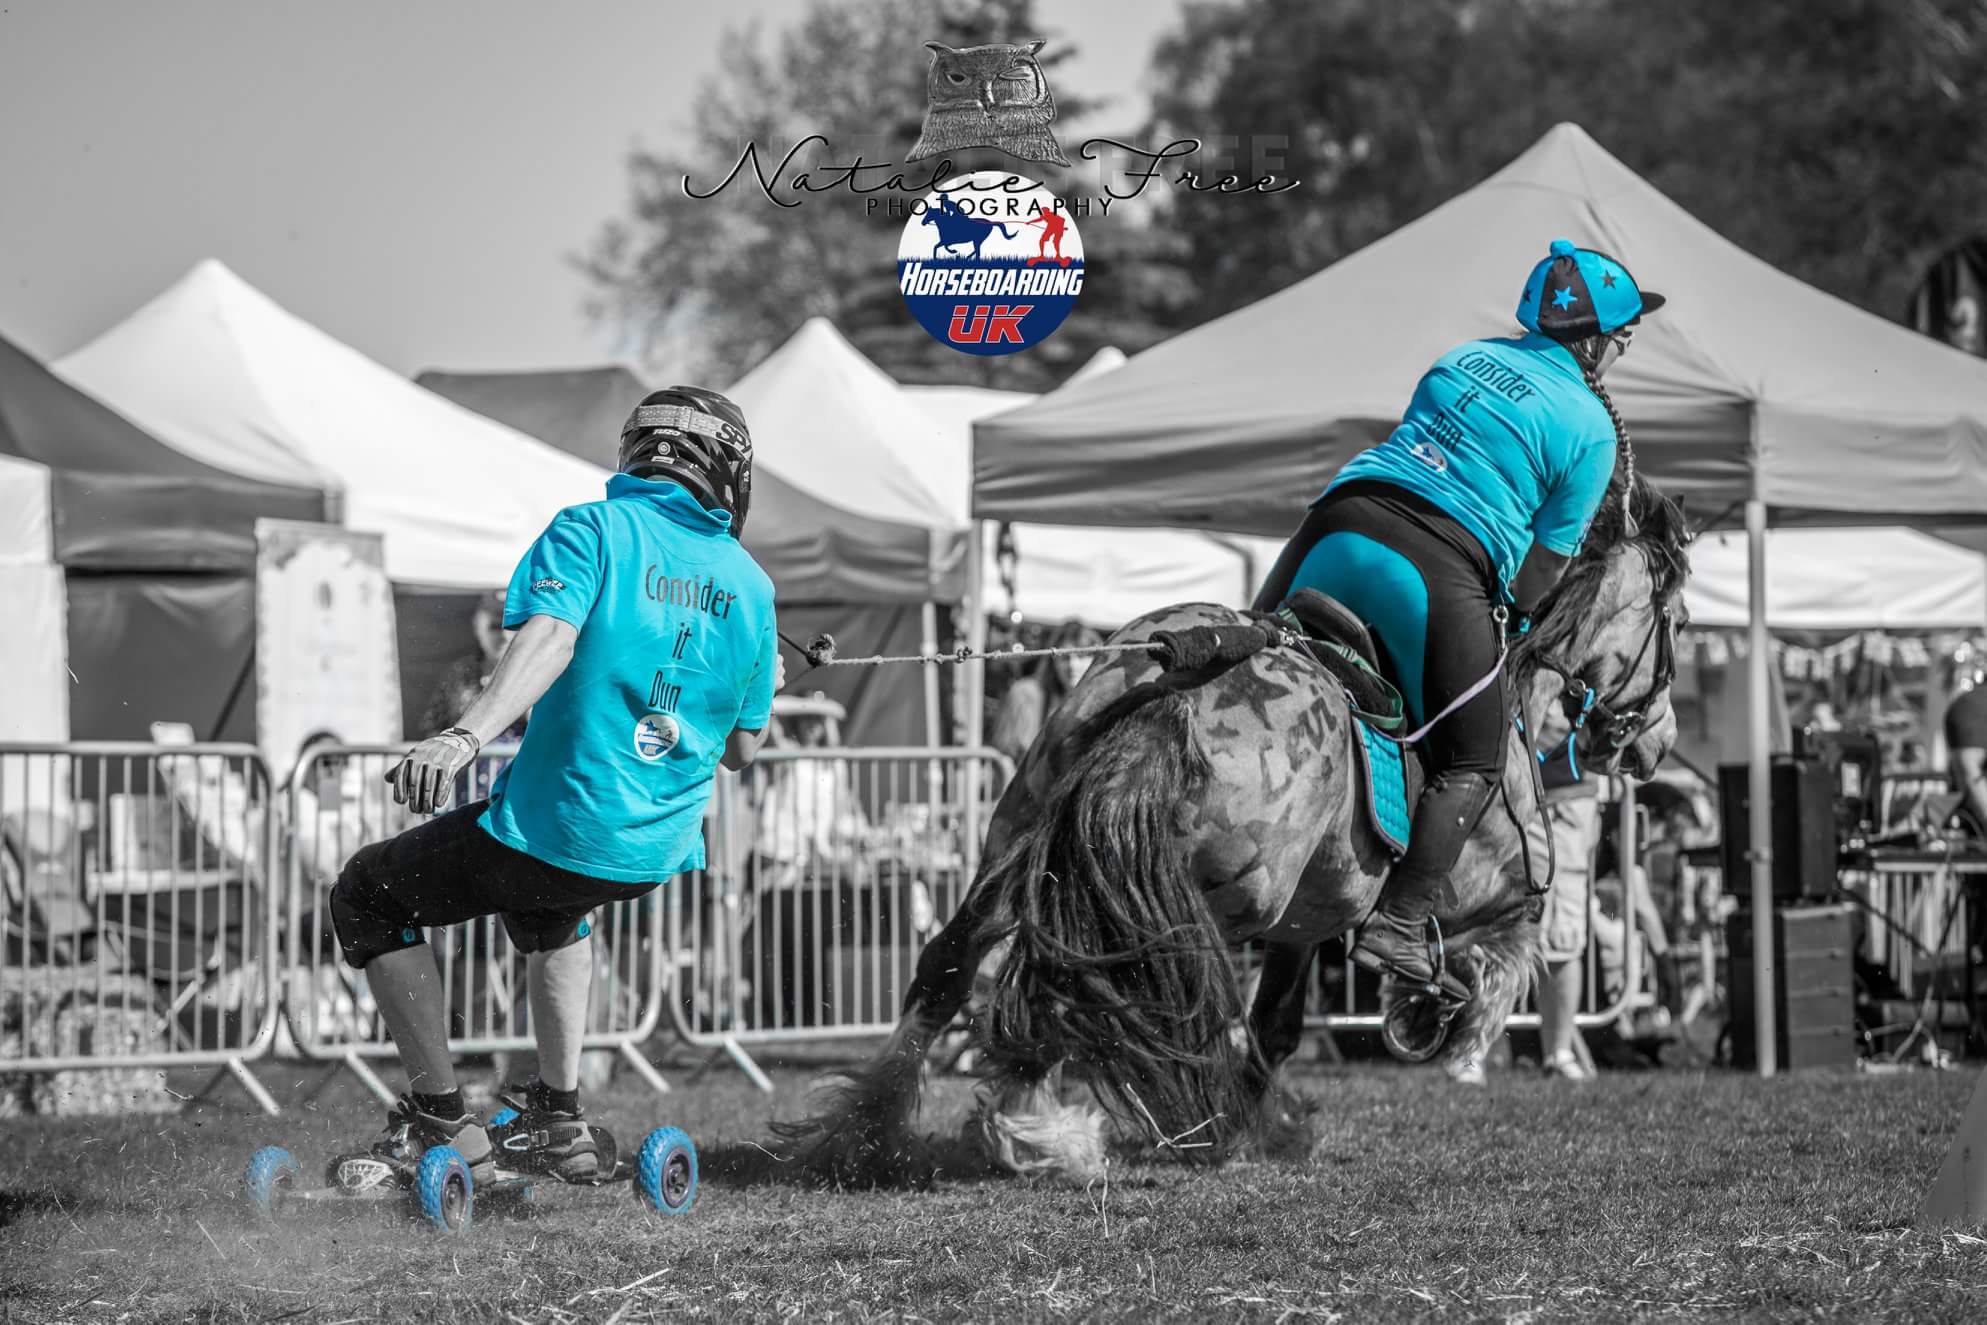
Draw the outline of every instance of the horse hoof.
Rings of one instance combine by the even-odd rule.
[[[1455,1009],[1439,1001],[1419,994],[1396,999],[1385,1012],[1382,1025],[1382,1040],[1389,1053],[1401,1061],[1413,1064],[1427,1063],[1440,1051],[1446,1041]]]

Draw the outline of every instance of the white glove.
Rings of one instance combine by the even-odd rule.
[[[473,734],[459,727],[452,727],[419,743],[401,762],[386,774],[385,780],[393,785],[395,801],[423,814],[435,814],[451,797],[456,777],[474,761],[481,744]]]
[[[776,653],[776,668],[775,687],[776,691],[783,690],[787,680],[785,663],[783,653]]]

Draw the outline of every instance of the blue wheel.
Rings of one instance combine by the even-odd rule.
[[[696,1150],[689,1136],[677,1127],[657,1128],[645,1137],[638,1151],[633,1184],[638,1196],[649,1208],[661,1215],[674,1216],[686,1213],[694,1203],[698,1181]]]
[[[283,1147],[269,1146],[259,1150],[251,1157],[245,1173],[246,1195],[257,1210],[264,1215],[273,1218],[280,1212],[283,1202],[293,1192],[295,1182],[300,1176],[300,1168],[293,1156]]]
[[[457,1234],[464,1233],[471,1227],[473,1207],[473,1182],[468,1162],[454,1147],[440,1146],[426,1150],[419,1162],[415,1177],[415,1191],[423,1216],[440,1231]]]

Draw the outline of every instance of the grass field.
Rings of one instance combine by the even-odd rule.
[[[810,1072],[781,1068],[777,1095],[764,1098],[723,1067],[661,1102],[622,1084],[593,1108],[625,1137],[670,1121],[697,1136],[706,1173],[695,1211],[668,1223],[641,1216],[627,1188],[552,1190],[524,1214],[481,1218],[467,1238],[443,1238],[381,1206],[311,1211],[275,1227],[254,1219],[238,1194],[246,1156],[269,1141],[289,1145],[313,1178],[329,1152],[372,1134],[379,1111],[347,1082],[278,1121],[243,1115],[233,1100],[179,1117],[8,1123],[0,1134],[0,1317],[10,1321],[637,1321],[672,1315],[873,1318],[1581,1319],[1671,1316],[1935,1321],[1987,1319],[1987,1241],[1962,1234],[1921,1235],[1909,1223],[1973,1086],[1974,1074],[1793,1077],[1766,1083],[1731,1074],[1617,1074],[1583,1087],[1501,1072],[1483,1092],[1460,1091],[1427,1070],[1310,1067],[1295,1074],[1300,1090],[1323,1102],[1324,1135],[1310,1161],[1192,1170],[1170,1162],[1127,1162],[1089,1192],[962,1175],[921,1191],[828,1191],[796,1183],[767,1145],[766,1118],[797,1114]],[[951,1126],[969,1106],[969,1082],[938,1083],[925,1121]]]

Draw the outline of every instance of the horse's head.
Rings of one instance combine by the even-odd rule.
[[[1547,746],[1573,732],[1589,762],[1639,778],[1650,777],[1675,743],[1676,723],[1669,692],[1676,673],[1676,635],[1683,622],[1682,588],[1688,573],[1688,532],[1681,507],[1637,479],[1618,500],[1612,498],[1590,533],[1587,549],[1568,570],[1531,635],[1520,646],[1538,691],[1557,698],[1545,713],[1532,715]]]

